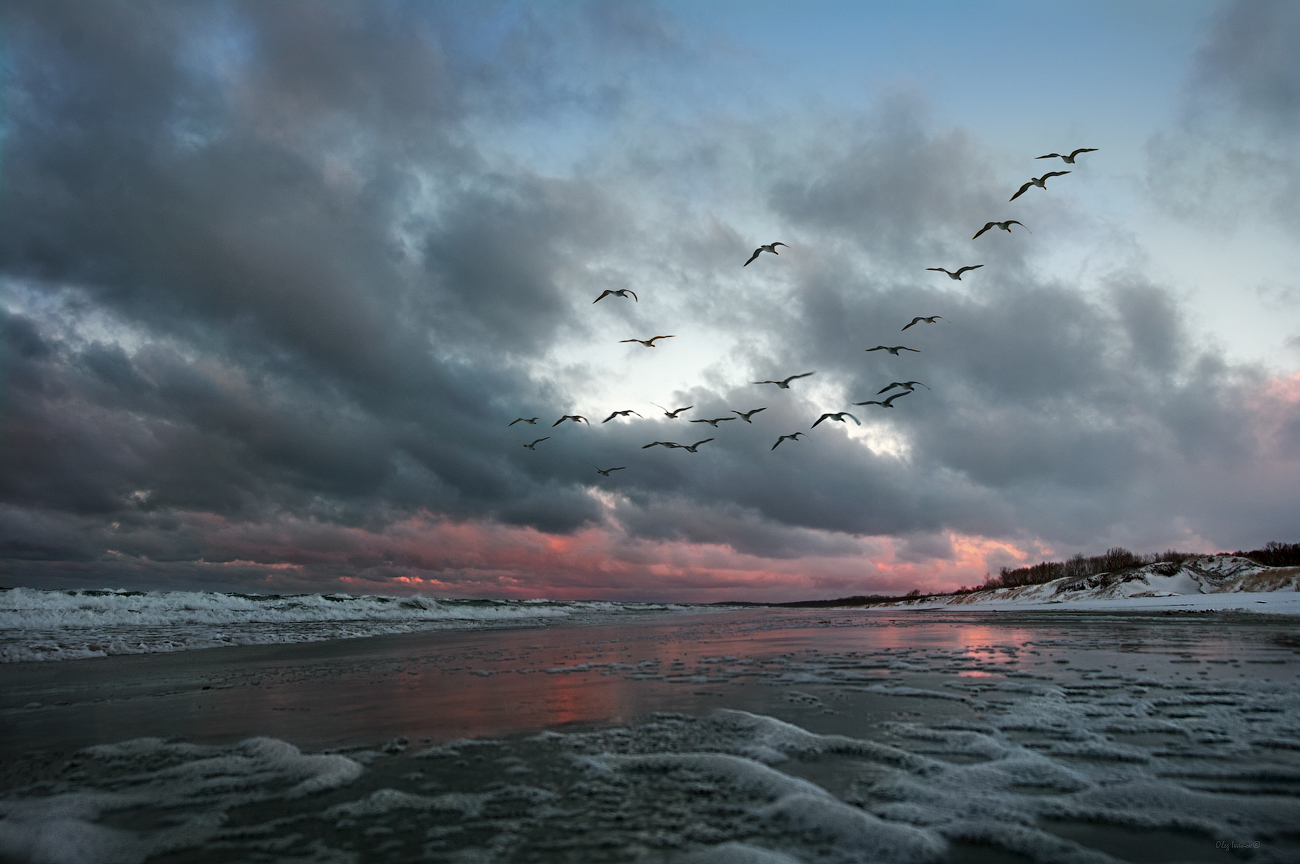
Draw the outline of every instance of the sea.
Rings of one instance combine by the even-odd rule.
[[[1300,620],[1291,615],[1137,609],[1082,610],[787,609],[382,597],[9,589],[0,593],[0,862],[123,864],[152,862],[635,862],[750,864],[880,863],[1300,862]]]

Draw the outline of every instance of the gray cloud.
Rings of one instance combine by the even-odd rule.
[[[430,516],[566,534],[596,525],[630,558],[643,541],[713,544],[774,561],[861,556],[868,536],[899,535],[902,561],[952,560],[951,532],[1079,546],[1173,544],[1190,533],[1232,546],[1282,537],[1296,477],[1296,404],[1262,398],[1263,372],[1229,365],[1188,330],[1175,295],[1136,271],[1115,276],[1099,297],[1036,271],[1037,258],[1083,223],[1050,193],[1008,206],[997,163],[968,132],[937,129],[916,93],[888,94],[873,113],[845,120],[810,110],[793,125],[826,133],[784,137],[757,123],[707,119],[687,134],[646,141],[645,91],[626,54],[694,60],[663,10],[615,3],[576,7],[550,23],[523,12],[492,38],[452,7],[393,4],[12,4],[5,13],[13,78],[0,214],[0,276],[4,281],[5,456],[0,466],[0,542],[11,574],[106,572],[159,579],[156,562],[185,563],[193,580],[253,580],[266,572],[236,564],[218,572],[194,563],[251,560],[259,553],[334,580],[354,571],[378,584],[398,573],[468,573],[463,561],[402,551],[392,526]],[[549,426],[613,372],[596,364],[556,365],[554,347],[589,344],[611,320],[636,327],[702,321],[740,344],[687,393],[699,419],[767,405],[752,424],[669,422],[638,401],[644,421]],[[598,118],[618,129],[580,170],[546,172],[501,153],[547,109]],[[729,202],[742,195],[798,249],[741,270],[752,245]],[[890,409],[854,406],[893,380],[928,383]],[[1036,233],[970,237],[985,221],[1020,215]],[[811,425],[820,413],[848,408],[867,424],[866,447],[855,426]],[[633,287],[645,302],[591,308],[602,287]],[[786,392],[749,381],[813,369],[819,375]],[[959,285],[925,267],[986,263]],[[641,445],[715,437],[696,454]],[[922,353],[894,358],[862,349],[906,343]],[[582,71],[587,61],[614,75],[615,93]],[[799,430],[810,436],[772,451],[777,436]],[[1250,417],[1275,424],[1274,439],[1260,439]],[[606,479],[583,463],[629,466]],[[914,315],[948,319],[899,332]],[[519,415],[542,417],[537,426],[505,425]],[[1215,494],[1188,499],[1210,477]],[[550,435],[534,452],[520,444]]]
[[[1155,136],[1149,144],[1148,181],[1155,199],[1173,213],[1219,230],[1233,229],[1245,214],[1262,211],[1293,234],[1300,230],[1300,211],[1294,204],[1300,194],[1300,171],[1291,155],[1300,145],[1300,9],[1285,0],[1237,0],[1224,6],[1188,74],[1182,121],[1177,129]]]

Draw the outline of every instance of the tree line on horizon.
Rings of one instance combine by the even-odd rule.
[[[1045,561],[1034,565],[1012,569],[1003,566],[997,576],[988,576],[982,585],[957,588],[949,594],[966,594],[1005,588],[1041,584],[1065,577],[1084,577],[1110,573],[1118,573],[1157,563],[1170,563],[1176,566],[1194,558],[1207,557],[1202,553],[1190,553],[1172,550],[1142,556],[1122,547],[1113,547],[1101,555],[1093,556],[1076,555],[1065,561]],[[721,603],[713,605],[747,605],[804,608],[881,604],[945,594],[924,594],[917,588],[903,596],[865,595],[829,600],[815,600],[778,603]],[[1277,567],[1300,566],[1300,543],[1284,543],[1270,541],[1261,549],[1223,553],[1248,558],[1264,566]]]
[[[1078,554],[1063,562],[1045,561],[1035,565],[1013,569],[1002,567],[997,577],[987,577],[982,586],[970,589],[961,589],[958,593],[1041,584],[1063,578],[1078,578],[1110,573],[1119,573],[1158,563],[1180,565],[1188,560],[1206,556],[1171,549],[1161,553],[1140,555],[1122,547],[1113,547],[1101,555],[1085,556]],[[1266,567],[1300,566],[1300,543],[1286,544],[1270,540],[1264,548],[1248,551],[1238,550],[1231,555],[1248,558]]]

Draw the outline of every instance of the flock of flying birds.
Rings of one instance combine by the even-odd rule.
[[[882,400],[868,400],[852,404],[856,406],[875,405],[891,409],[895,400],[912,394],[918,386],[931,389],[921,381],[893,381],[876,393],[877,397],[897,388],[900,389]],[[762,406],[744,412],[732,409],[734,416],[694,419],[689,423],[706,423],[716,430],[719,423],[739,419],[752,424],[754,415],[768,409]],[[1008,201],[1014,201],[1032,187],[1046,190],[1047,179],[1073,173],[1067,170],[1047,172],[1024,183]],[[716,439],[709,437],[688,445],[669,441],[655,441],[642,446],[643,450],[658,446],[697,453],[700,446]],[[994,227],[1010,233],[1012,224],[1030,230],[1017,220],[989,221],[971,238],[976,239]],[[861,421],[849,411],[823,413],[812,425],[814,429],[826,419],[844,423],[847,417],[860,427]],[[816,372],[804,372],[781,379],[751,382],[756,385],[773,384],[779,389],[788,390],[793,381],[811,376]],[[747,267],[765,251],[778,256],[777,246],[789,248],[784,242],[776,241],[757,247],[741,267]],[[1076,164],[1076,159],[1081,153],[1094,152],[1099,148],[1078,148],[1068,154],[1052,153],[1037,157],[1041,159],[1060,158],[1067,164]],[[939,266],[925,269],[942,273],[959,282],[965,273],[982,268],[983,264],[962,266],[953,272]],[[631,289],[607,289],[592,302],[597,303],[609,296],[640,301]],[[647,348],[655,348],[657,341],[676,337],[670,334],[653,336],[647,339],[624,339],[619,343],[638,343]],[[920,350],[901,345],[893,346],[877,345],[866,352],[885,351],[897,357],[903,350],[920,354]],[[905,331],[919,323],[932,324],[939,320],[948,321],[938,315],[914,317],[901,331]],[[668,419],[677,420],[682,413],[694,409],[694,405],[670,410],[656,403],[649,403],[662,410]],[[587,418],[581,415],[563,415],[551,425],[553,429],[566,421],[591,425]],[[775,449],[788,440],[797,442],[807,432],[798,431],[779,437],[770,450]],[[600,423],[607,423],[618,417],[643,416],[633,409],[614,411]],[[600,474],[607,477],[614,471],[625,470],[627,465],[604,469],[586,462]],[[536,425],[538,417],[526,418],[520,417],[511,422],[508,427],[520,423]],[[527,449],[535,450],[537,445],[552,438],[547,436],[522,445]]]

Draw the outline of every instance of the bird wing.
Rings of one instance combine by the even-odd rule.
[[[1056,153],[1052,153],[1041,156],[1034,158],[1039,159],[1053,158],[1057,157],[1064,158],[1062,154]]]
[[[566,418],[567,420],[567,415],[564,417],[562,417],[554,423],[552,428],[554,428],[564,421]]]
[[[1058,171],[1056,172],[1049,172],[1044,174],[1040,179],[1044,180],[1044,181],[1048,178],[1056,176],[1062,176],[1072,172],[1068,171]]]
[[[906,385],[901,382],[894,382],[878,391],[877,395],[882,394],[896,387],[905,387]],[[854,403],[857,404],[865,404],[863,403]]]
[[[912,349],[905,346],[898,346],[896,350],[906,350],[911,351],[915,353],[920,353],[918,349]]]
[[[1023,185],[1020,188],[1008,201],[1013,201],[1025,192],[1029,188],[1034,185],[1031,180],[1031,182],[1027,182]]]
[[[690,445],[690,450],[696,448],[704,443],[707,443],[716,439],[710,438],[699,441],[692,445]]]
[[[634,339],[620,340],[620,343],[637,342],[643,342],[643,340],[639,340],[632,338]]]
[[[885,346],[881,345],[870,349],[863,349],[868,352],[872,352],[878,350],[890,350]]]
[[[831,414],[828,413],[821,415],[811,428],[814,428],[826,419],[835,415]]]
[[[975,234],[972,239],[976,239],[996,224],[995,222],[989,222]]]
[[[608,473],[617,470],[625,470],[626,466],[620,466],[605,470],[606,476],[608,476]]]
[[[809,372],[790,376],[780,383],[788,385],[790,381],[815,374],[815,372]],[[770,382],[773,383],[779,383],[777,382]]]
[[[636,293],[630,289],[625,289],[627,293],[631,294],[635,302],[639,302]],[[620,470],[618,469],[611,469],[614,470]]]
[[[934,267],[932,268],[924,268],[928,271],[935,271],[939,272],[950,273],[944,268]]]
[[[1075,157],[1079,154],[1083,152],[1094,152],[1099,148],[1080,148],[1073,151],[1070,155],[1071,159]]]
[[[523,422],[524,418],[519,418],[507,425],[509,426],[507,427],[512,426],[519,422]]]
[[[751,257],[741,266],[746,266],[758,257],[762,250],[761,248],[755,249]]]
[[[789,248],[788,245],[783,243],[779,241],[775,241],[770,244],[772,247],[779,246],[784,246]]]
[[[593,301],[593,304],[598,302],[606,296],[614,293],[612,290],[606,289],[600,296]]]
[[[916,317],[907,325],[903,328],[900,332],[904,331],[917,323],[923,319],[920,317]]]
[[[961,267],[957,272],[960,276],[960,274],[970,270],[979,269],[985,265],[970,265]]]
[[[1012,224],[1020,225],[1021,227],[1025,227],[1028,232],[1030,230],[1024,224],[1019,222],[1016,220],[1008,220],[1006,223],[1007,227]],[[1009,226],[1008,229],[1009,232]],[[1032,231],[1029,232],[1032,233]]]
[[[584,416],[578,415],[573,415],[574,421],[575,422],[581,421],[587,423],[590,425],[588,420]]]
[[[848,416],[849,418],[854,420],[855,424],[861,425],[860,421],[855,416],[848,412],[842,412],[843,416]]]
[[[602,423],[606,423],[613,419],[614,417],[619,416],[619,412],[614,412],[602,421]]]
[[[531,443],[534,445],[541,442],[545,440],[549,440],[550,435],[542,438],[538,439]]]

